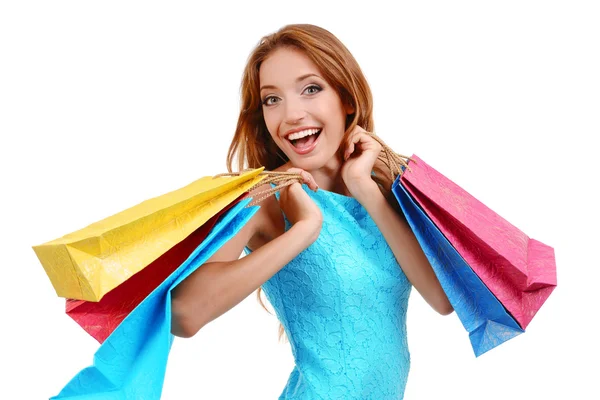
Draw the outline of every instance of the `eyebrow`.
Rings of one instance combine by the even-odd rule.
[[[309,73],[299,77],[296,79],[296,83],[298,83],[310,77],[316,77],[322,79],[319,75],[313,73]],[[260,87],[260,91],[262,91],[264,89],[276,89],[276,87],[272,85],[265,85]]]

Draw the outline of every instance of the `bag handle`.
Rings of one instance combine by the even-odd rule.
[[[408,165],[408,161],[415,162],[414,160],[407,156],[402,155],[395,152],[380,138],[376,134],[372,132],[366,132],[371,136],[383,147],[378,158],[378,159],[384,163],[390,172],[391,181],[393,182],[398,175],[402,175],[403,171],[401,167],[404,167],[410,171],[412,171]]]
[[[246,207],[257,205],[263,200],[285,187],[297,182],[302,183],[303,179],[301,175],[297,173],[289,172],[267,171],[264,170],[257,175],[260,176],[267,176],[267,178],[263,179],[252,186],[247,191],[251,191],[260,185],[271,183],[279,183],[275,186],[270,188],[256,193],[253,199]],[[238,176],[249,171],[256,170],[253,168],[248,168],[240,172],[223,173],[213,176],[213,178],[224,176]]]

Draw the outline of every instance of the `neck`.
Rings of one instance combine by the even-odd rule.
[[[319,168],[311,170],[307,170],[313,177],[321,189],[348,196],[351,196],[341,176],[341,168],[343,164],[341,157],[336,153],[327,163]],[[289,168],[292,164],[288,162]]]

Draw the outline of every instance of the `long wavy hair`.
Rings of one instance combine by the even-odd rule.
[[[229,172],[233,172],[234,159],[237,159],[237,172],[249,168],[258,168],[264,166],[266,170],[274,170],[289,161],[284,152],[276,145],[268,131],[264,119],[260,95],[259,70],[261,65],[274,50],[281,48],[292,48],[301,51],[316,64],[324,78],[337,92],[344,104],[350,106],[355,111],[346,117],[344,140],[357,124],[369,132],[374,130],[372,93],[366,79],[354,57],[341,41],[330,32],[320,27],[308,24],[294,24],[284,26],[276,32],[263,37],[250,55],[243,73],[241,85],[241,105],[236,130],[228,151],[227,166]],[[373,179],[379,184],[381,190],[393,207],[398,210],[397,202],[391,193],[391,181],[387,172],[375,167]],[[257,297],[260,304],[269,313],[260,296],[262,287],[258,288]],[[285,332],[282,324],[279,325],[279,341]]]

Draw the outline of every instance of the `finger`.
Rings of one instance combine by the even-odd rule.
[[[300,175],[303,181],[305,180],[304,171],[301,169],[294,167],[286,169],[286,172],[292,173]]]
[[[358,126],[358,125],[354,127],[352,131],[348,134],[347,141],[350,142],[352,138],[356,135],[361,134],[368,133],[367,131],[360,126]]]
[[[356,125],[353,130],[352,133],[353,134],[365,132],[367,131],[362,127],[358,125]]]
[[[317,191],[318,189],[318,185],[315,180],[311,173],[306,172],[306,173],[308,177],[308,181],[307,183],[310,189],[314,190],[312,191]]]
[[[357,132],[350,136],[348,140],[347,148],[344,156],[344,160],[347,160],[354,152],[356,148],[356,143],[358,143],[361,139],[362,133]]]
[[[308,172],[304,170],[300,169],[298,169],[298,171],[301,175],[305,184],[307,184],[311,190],[316,191],[318,187],[318,186],[312,175]]]
[[[359,143],[361,150],[377,150],[381,151],[382,147],[380,143],[376,140],[366,131],[364,131],[357,135],[358,136],[359,136],[358,140],[353,141],[356,143]]]

